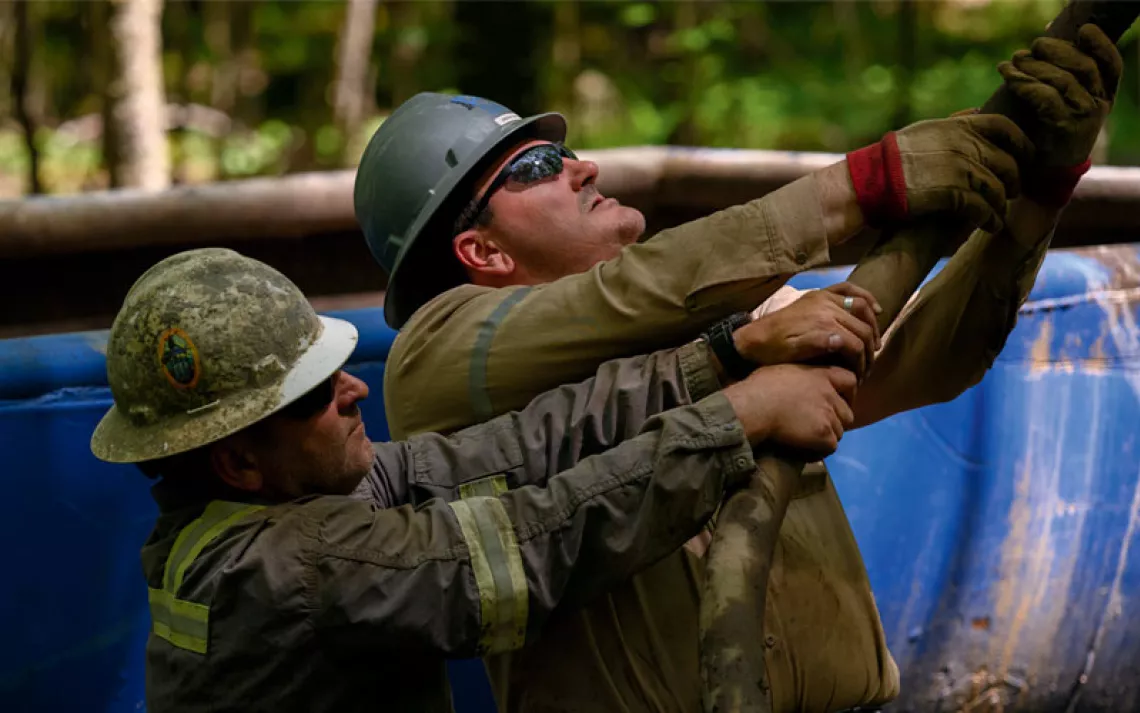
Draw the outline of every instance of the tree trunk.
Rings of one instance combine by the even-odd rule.
[[[668,137],[667,142],[672,145],[693,146],[700,144],[694,114],[694,98],[697,80],[697,54],[686,48],[680,48],[680,54],[677,60],[677,74],[670,93],[673,99],[683,107],[680,119]],[[678,0],[672,4],[673,14],[673,31],[678,33],[693,29],[699,25],[698,8],[695,0]]]
[[[370,70],[377,4],[377,0],[348,0],[345,9],[345,16],[338,43],[336,73],[333,90],[334,121],[342,136],[345,156],[373,104],[374,88],[368,81],[375,76]]]
[[[897,97],[894,115],[890,126],[903,127],[913,122],[913,112],[911,99],[913,79],[917,63],[918,0],[902,0],[899,10],[898,25]]]
[[[206,2],[202,4],[205,43],[215,60],[212,64],[209,102],[209,106],[230,118],[230,127],[252,127],[257,125],[263,113],[260,107],[248,98],[248,92],[243,91],[243,81],[248,73],[256,67],[257,57],[254,47],[254,0],[226,0],[217,2]],[[227,132],[210,135],[217,172],[220,176]]]
[[[202,4],[204,40],[213,58],[211,76],[209,106],[228,114],[232,112],[236,102],[239,72],[233,46],[233,25],[235,2],[207,2]]]
[[[93,0],[86,5],[89,20],[90,44],[90,63],[89,70],[95,93],[102,97],[100,108],[101,127],[100,140],[102,155],[102,164],[106,170],[105,187],[110,185],[111,167],[118,164],[117,147],[114,143],[110,129],[113,106],[108,99],[110,83],[113,69],[112,65],[110,40],[108,36],[110,9],[108,0]]]
[[[544,109],[540,90],[539,69],[552,25],[552,7],[549,3],[526,2],[477,2],[461,1],[455,5],[455,25],[463,29],[453,50],[460,92],[487,98],[506,106],[522,116],[538,113]]]
[[[11,71],[14,65],[15,52],[14,48],[15,2],[11,0],[0,0],[0,87],[5,87],[9,89],[8,93],[0,93],[0,116],[12,116],[15,112],[11,95],[12,85]]]
[[[170,163],[166,138],[165,94],[161,59],[161,26],[162,0],[111,0],[109,70],[104,101],[105,130],[111,186],[160,190],[170,186]]]
[[[35,141],[37,122],[30,109],[29,84],[28,79],[31,69],[34,43],[30,1],[15,3],[15,13],[14,62],[11,74],[11,95],[15,110],[16,117],[23,129],[26,149],[29,157],[29,192],[36,194],[43,192],[39,176],[39,156]]]
[[[849,0],[834,0],[834,19],[842,37],[843,47],[843,61],[845,77],[853,87],[858,80],[860,71],[866,66],[866,49],[859,21],[859,6]]]
[[[256,63],[254,18],[255,0],[227,0],[216,2],[204,2],[202,7],[206,44],[215,58],[211,80],[210,106],[229,115],[241,112],[241,99],[247,93],[243,91],[243,78]],[[256,117],[244,117],[251,125]]]
[[[580,70],[581,55],[580,34],[580,5],[575,2],[559,2],[554,5],[554,36],[551,46],[551,60],[552,70],[549,74],[548,103],[551,108],[565,113],[571,126],[575,125],[573,114],[574,95],[573,90],[574,81]]]
[[[167,10],[166,18],[168,30],[167,40],[179,59],[177,79],[172,86],[173,96],[167,97],[171,104],[168,110],[174,109],[175,116],[168,116],[167,126],[171,157],[171,182],[175,185],[187,183],[190,174],[186,148],[189,109],[193,102],[189,82],[193,59],[196,39],[192,31],[193,21],[198,8],[189,2],[173,2]]]
[[[385,5],[388,14],[391,31],[389,33],[390,38],[387,75],[390,92],[389,106],[395,108],[414,95],[418,86],[416,74],[417,64],[421,59],[425,45],[421,40],[417,29],[431,19],[425,16],[424,10],[439,10],[418,2],[392,2]],[[454,12],[454,7],[444,7],[445,11]]]

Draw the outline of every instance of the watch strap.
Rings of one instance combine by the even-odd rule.
[[[733,338],[733,332],[752,321],[747,313],[741,312],[732,315],[713,324],[702,336],[706,341],[727,375],[734,380],[742,380],[754,371],[759,365],[745,358],[737,351]]]

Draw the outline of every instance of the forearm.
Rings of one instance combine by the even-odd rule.
[[[650,418],[676,407],[697,402],[718,390],[719,386],[707,346],[702,342],[693,342],[676,349],[662,350],[645,356],[612,360],[603,364],[592,379],[573,385],[565,385],[537,397],[524,409],[507,415],[519,435],[523,464],[519,470],[520,483],[543,484],[555,473],[575,465],[582,459],[601,452],[637,435]]]
[[[550,598],[539,604],[544,612],[559,606],[573,606],[582,604],[670,554],[702,530],[728,492],[745,484],[756,467],[744,425],[735,416],[726,396],[718,393],[689,408],[675,409],[646,423],[646,433],[675,449],[656,458],[651,478],[643,476],[625,486],[611,501],[598,501],[579,515],[582,527],[544,528],[533,544],[531,561],[536,572],[545,568],[554,577],[553,569],[565,567],[570,557],[576,557],[580,564],[572,569],[560,602]],[[639,501],[633,511],[621,502],[626,499]],[[705,449],[715,449],[719,455],[709,459]],[[550,489],[550,497],[559,497],[555,488]]]
[[[844,160],[818,171],[815,175],[824,227],[828,243],[833,246],[841,244],[853,236],[865,226],[864,216],[859,207],[846,160]]]
[[[427,433],[410,438],[405,447],[409,455],[397,458],[402,444],[377,445],[378,451],[391,462],[391,467],[379,469],[380,478],[407,482],[403,489],[411,495],[407,502],[418,503],[436,497],[448,500],[475,495],[492,495],[525,485],[543,486],[555,474],[637,435],[648,418],[673,408],[698,401],[720,388],[707,347],[697,341],[682,347],[603,363],[591,379],[550,390],[533,399],[526,407],[448,436]],[[387,488],[398,492],[398,485]]]
[[[1022,198],[1012,202],[1004,230],[995,235],[976,230],[939,273],[916,294],[884,338],[884,344],[866,381],[861,385],[855,407],[856,427],[869,424],[903,411],[951,400],[980,381],[1002,348],[1016,321],[1017,310],[1027,297],[1050,244],[1059,211]]]
[[[675,550],[702,528],[730,487],[738,486],[754,468],[749,442],[726,397],[716,393],[697,404],[676,409],[649,420],[639,436],[551,478],[546,488],[528,486],[494,497],[476,497],[447,504],[436,498],[415,509],[369,510],[367,505],[346,500],[322,514],[319,502],[308,507],[315,512],[309,560],[318,570],[311,579],[319,589],[310,598],[322,606],[315,615],[318,626],[334,633],[344,629],[349,643],[400,650],[433,650],[446,655],[469,656],[515,648],[535,637],[555,607],[581,603]]]

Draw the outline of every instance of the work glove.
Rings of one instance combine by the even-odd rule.
[[[880,228],[903,223],[922,216],[939,213],[961,215],[972,224],[993,232],[1003,227],[1007,200],[1019,195],[1019,165],[1026,165],[1033,157],[1034,147],[1023,131],[1008,118],[989,113],[918,122],[896,132],[889,132],[877,143],[847,154],[848,166],[859,206],[868,225]]]
[[[1024,194],[1035,201],[1059,207],[1067,203],[1080,178],[1089,168],[1088,157],[1113,104],[1122,71],[1122,58],[1114,43],[1095,24],[1085,24],[1079,31],[1076,44],[1064,40],[1042,37],[1033,42],[1030,49],[1016,52],[1010,61],[1000,63],[998,69],[1008,89],[1023,109],[1019,120],[1037,149],[1034,163],[1023,178]]]

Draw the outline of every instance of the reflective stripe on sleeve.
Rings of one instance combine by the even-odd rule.
[[[201,517],[191,522],[179,532],[165,564],[162,589],[148,588],[148,598],[151,612],[153,633],[175,646],[204,655],[208,651],[209,608],[205,605],[176,597],[187,570],[203,549],[226,529],[245,516],[262,509],[263,506],[223,501],[214,501],[208,504]]]
[[[152,619],[152,629],[155,634],[176,646],[204,655],[208,648],[208,628],[209,608],[202,604],[174,598],[165,591],[160,589],[148,588],[148,596]]]
[[[172,595],[176,594],[182,583],[186,570],[206,546],[227,528],[248,514],[264,508],[262,506],[222,501],[212,501],[206,508],[202,516],[192,525],[196,527],[196,539],[189,542],[182,560],[168,559],[166,568],[168,577],[174,567],[173,583],[167,589]]]
[[[477,496],[449,503],[456,515],[471,556],[471,563],[480,597],[481,625],[480,649],[482,653],[496,653],[520,648],[525,641],[528,609],[528,589],[520,552],[511,522],[502,503],[497,498]]]
[[[502,301],[483,322],[480,328],[472,351],[469,372],[469,394],[476,422],[483,422],[495,416],[488,389],[487,378],[489,355],[494,337],[500,325],[512,308],[529,294],[533,287],[520,287],[507,296]]]

